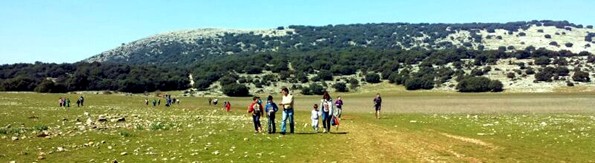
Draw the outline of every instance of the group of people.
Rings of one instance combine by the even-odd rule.
[[[59,102],[59,106],[62,107],[70,107],[70,104],[71,102],[69,98],[61,97],[60,97],[58,101]],[[84,106],[84,97],[82,96],[81,95],[79,99],[77,99],[76,104],[77,102],[77,107]]]
[[[165,106],[168,107],[174,104],[180,104],[180,99],[172,98],[171,95],[164,95],[165,101],[166,102]],[[159,99],[154,99],[152,100],[152,104],[155,108],[155,106],[160,106],[161,102],[161,98],[157,98]],[[147,98],[145,98],[145,105],[149,105],[149,99]]]
[[[338,129],[342,114],[342,111],[344,103],[340,95],[334,102],[329,93],[325,91],[319,104],[314,104],[311,113],[311,124],[314,132],[319,132],[319,118],[322,118],[323,133],[330,133],[331,129],[331,126],[336,126]],[[264,131],[261,125],[260,118],[265,115],[268,117],[268,133],[271,134],[276,132],[275,117],[275,113],[278,112],[279,108],[273,100],[273,97],[269,95],[266,100],[264,107],[260,97],[255,96],[248,108],[248,113],[251,113],[254,125],[254,129],[256,133]],[[286,130],[287,123],[289,123],[290,133],[294,133],[295,124],[294,121],[294,99],[287,88],[283,87],[281,91],[282,95],[282,100],[279,104],[283,111],[281,123],[281,134],[286,134],[287,128]],[[380,114],[382,103],[382,98],[378,92],[373,100],[373,104],[375,111],[375,115],[377,119],[380,119]]]
[[[268,96],[266,105],[263,107],[260,97],[253,97],[253,102],[249,105],[248,109],[248,113],[252,114],[255,132],[258,133],[263,131],[260,121],[260,118],[266,114],[268,118],[268,134],[276,133],[276,126],[275,122],[276,114],[279,110],[279,107],[283,109],[282,115],[281,128],[281,134],[287,134],[287,125],[289,122],[289,133],[294,133],[295,129],[294,116],[294,102],[293,95],[289,94],[289,90],[284,86],[281,90],[282,95],[282,99],[278,106],[273,100],[273,96]]]

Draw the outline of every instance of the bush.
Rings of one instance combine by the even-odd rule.
[[[551,39],[551,35],[550,34],[546,34],[543,36],[547,39]]]
[[[311,92],[309,87],[302,87],[301,92],[303,95],[312,95],[312,92]]]
[[[546,65],[550,64],[550,59],[547,57],[543,56],[541,57],[540,57],[536,59],[535,59],[534,63],[537,65],[545,66]]]
[[[573,80],[579,82],[590,82],[590,80],[589,73],[582,71],[575,71],[574,75],[572,77]]]
[[[515,79],[515,73],[511,72],[507,73],[507,78],[513,79],[514,77]]]
[[[353,90],[359,87],[359,82],[358,80],[354,78],[350,78],[349,80],[350,88],[351,89]]]
[[[366,73],[365,80],[366,82],[371,83],[379,83],[380,81],[380,75],[379,75],[375,73],[368,73],[367,75]]]
[[[532,67],[528,67],[525,72],[528,76],[529,75],[535,74],[535,72],[533,68]]]
[[[50,80],[44,80],[34,88],[35,93],[36,92],[45,93],[63,93],[67,92],[66,88],[67,87],[61,84],[57,84]]]
[[[541,71],[535,74],[535,80],[538,81],[542,81],[551,82],[552,80],[553,75],[554,74],[543,71]]]
[[[406,80],[405,84],[405,88],[408,90],[429,89],[431,89],[434,87],[434,83],[432,79],[430,78],[424,78],[414,77],[407,80]]]
[[[461,92],[485,92],[489,91],[496,92],[501,92],[503,89],[503,85],[500,81],[496,80],[490,80],[489,78],[483,77],[472,77],[464,79],[457,84],[456,89]]]
[[[342,83],[341,82],[333,84],[333,88],[337,91],[335,92],[347,92],[349,91],[345,83]]]
[[[555,73],[559,76],[568,76],[569,72],[569,69],[566,67],[558,67],[555,69]]]
[[[554,46],[559,46],[557,42],[555,41],[553,41],[549,43],[549,45]]]
[[[316,84],[317,83],[312,83],[311,85],[310,83],[309,89],[310,93],[316,95],[321,95],[323,94],[325,90],[322,85]]]
[[[333,75],[330,71],[326,70],[320,70],[317,75],[318,79],[326,81],[330,81],[333,80]]]
[[[565,43],[565,46],[569,48],[573,46],[573,44],[571,43]]]
[[[245,97],[250,95],[249,92],[249,88],[242,84],[232,83],[234,84],[223,85],[222,87],[222,91],[225,95],[235,97]]]

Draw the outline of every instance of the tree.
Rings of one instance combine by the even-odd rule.
[[[351,78],[349,79],[350,89],[354,90],[358,88],[359,86],[359,82],[358,80],[354,78]]]
[[[371,83],[379,83],[380,81],[380,75],[379,75],[376,73],[370,73],[366,74],[365,78],[366,82]]]
[[[315,83],[311,83],[313,84],[310,84],[308,88],[311,94],[317,95],[321,95],[323,94],[325,90],[323,86]]]
[[[225,95],[235,97],[245,97],[250,95],[249,92],[249,88],[242,84],[232,83],[234,84],[223,85],[222,87],[222,91]]]
[[[333,75],[330,71],[326,70],[320,70],[317,75],[318,78],[324,81],[329,81],[333,80]]]
[[[569,48],[573,46],[573,44],[571,43],[565,43],[565,46]]]
[[[66,92],[66,88],[64,85],[60,84],[56,84],[51,80],[44,80],[34,88],[35,93],[36,92],[45,93],[62,93]]]
[[[337,92],[349,92],[349,91],[345,83],[339,82],[334,84],[333,83],[333,87],[336,91]]]
[[[405,88],[408,90],[429,89],[432,89],[434,86],[434,82],[430,78],[426,78],[414,77],[407,80],[406,80],[405,84]]]
[[[489,78],[485,77],[471,77],[464,79],[457,84],[456,89],[461,92],[485,92],[489,91],[496,92],[501,92],[503,89],[503,85],[500,81],[496,80],[490,80]]]
[[[502,92],[503,90],[503,84],[498,80],[491,80],[489,84],[489,87],[492,92]]]

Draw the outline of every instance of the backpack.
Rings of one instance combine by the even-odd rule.
[[[254,114],[258,115],[262,114],[260,113],[261,111],[260,106],[261,108],[260,104],[256,103],[253,105]]]

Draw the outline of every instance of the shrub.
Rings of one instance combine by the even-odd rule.
[[[525,72],[528,76],[529,75],[535,74],[535,72],[533,68],[532,67],[528,67]]]
[[[543,36],[547,39],[551,39],[551,35],[550,34],[546,34]]]
[[[573,46],[573,44],[571,43],[565,43],[565,46],[569,48]]]
[[[359,81],[356,79],[355,78],[351,78],[350,80],[349,78],[350,89],[354,90],[355,89],[359,87]]]
[[[550,59],[548,57],[542,56],[543,57],[536,58],[534,62],[537,66],[538,65],[544,66],[550,64]]]
[[[511,72],[509,72],[508,74],[507,72],[507,77],[511,79],[515,78],[515,73]]]
[[[405,84],[405,88],[408,90],[429,89],[435,88],[434,87],[434,83],[432,79],[430,78],[424,78],[414,77],[407,80],[406,80]]]
[[[40,131],[48,130],[50,128],[46,125],[36,125],[34,128],[35,130]]]
[[[573,80],[579,82],[590,82],[590,80],[589,73],[582,71],[575,71],[575,72],[572,77]]]
[[[485,92],[489,91],[496,92],[501,92],[503,89],[503,85],[500,81],[496,80],[490,80],[489,78],[485,77],[472,77],[464,79],[457,84],[456,89],[461,92]]]
[[[234,84],[223,85],[222,88],[222,92],[226,95],[228,96],[241,97],[249,96],[249,88],[242,84],[232,83]]]
[[[336,91],[337,92],[347,92],[349,91],[345,83],[339,82],[334,84],[333,83],[333,87]]]
[[[557,42],[555,41],[553,41],[549,43],[549,45],[554,46],[559,46]]]
[[[322,85],[316,84],[317,83],[312,83],[311,85],[310,83],[309,90],[311,94],[313,94],[317,95],[321,95],[323,94],[325,90]]]
[[[333,75],[330,71],[326,70],[320,70],[317,75],[317,77],[321,80],[327,81],[331,81],[333,79]]]
[[[553,75],[554,74],[543,71],[539,71],[541,72],[535,73],[535,80],[538,81],[542,81],[551,82],[552,80]]]
[[[366,73],[365,80],[366,82],[371,83],[379,83],[380,81],[380,76],[378,74],[374,73],[368,73],[367,75]]]

